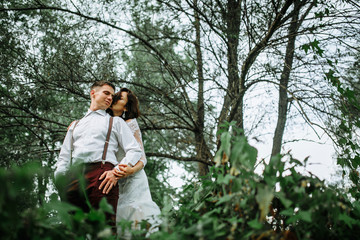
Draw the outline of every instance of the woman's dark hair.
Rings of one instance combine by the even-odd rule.
[[[111,106],[121,99],[121,93],[123,92],[127,92],[128,96],[127,94],[128,101],[125,107],[127,109],[121,117],[125,120],[136,118],[140,117],[139,103],[137,98],[135,94],[129,89],[125,88],[121,88],[119,92],[118,92],[114,95],[113,100]],[[109,107],[106,111],[112,116],[113,116],[113,113],[111,109]]]

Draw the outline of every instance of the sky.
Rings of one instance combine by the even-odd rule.
[[[293,157],[301,161],[302,161],[307,157],[309,157],[305,170],[310,172],[322,180],[327,182],[331,182],[334,174],[338,168],[336,164],[334,147],[330,139],[325,135],[320,135],[320,140],[315,132],[308,127],[303,133],[307,136],[307,141],[302,140],[297,142],[285,143],[282,149],[282,153],[287,153],[290,149]],[[172,161],[170,171],[175,175],[169,179],[170,186],[179,189],[186,183],[182,180],[182,176],[188,175],[184,169],[177,163]],[[249,143],[258,150],[258,162],[265,158],[267,161],[271,152],[272,143],[270,140],[270,144]],[[256,170],[260,175],[263,169],[259,166]],[[299,169],[299,171],[303,171],[303,169]],[[321,132],[318,129],[318,134]]]
[[[334,148],[329,138],[324,135],[319,142],[302,141],[287,143],[282,147],[282,153],[290,152],[293,156],[295,158],[303,162],[306,157],[309,157],[305,170],[310,172],[318,177],[323,180],[330,182],[333,174],[337,168],[334,155],[335,155]],[[259,151],[258,156],[260,159],[264,157],[268,159],[269,155],[271,152],[271,145],[261,145],[257,147],[258,151]],[[317,137],[313,134],[311,134],[308,139],[316,141]]]

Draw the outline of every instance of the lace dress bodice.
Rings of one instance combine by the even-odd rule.
[[[141,135],[140,129],[136,119],[130,119],[126,121],[127,124],[131,130],[134,135],[137,132]]]

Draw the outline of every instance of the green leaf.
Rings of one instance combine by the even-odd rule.
[[[309,211],[301,211],[298,213],[299,219],[300,219],[307,222],[311,222],[312,221],[311,212]]]
[[[353,226],[357,221],[349,216],[345,214],[340,214],[338,218],[339,220],[344,222],[345,224],[349,226],[349,228],[352,228],[352,224]]]
[[[94,221],[94,222],[98,221],[99,222],[104,222],[105,220],[105,214],[103,212],[92,209],[91,209],[89,213],[88,214],[88,218],[90,221]]]
[[[228,132],[224,132],[221,136],[221,144],[225,152],[228,156],[230,156],[231,142],[231,134]]]
[[[342,138],[338,141],[341,145],[345,145],[347,143],[347,139],[343,138]]]
[[[308,44],[303,44],[301,47],[305,52],[307,55],[309,48],[310,50],[310,45]]]
[[[353,162],[354,168],[358,168],[356,167],[360,166],[360,156],[355,156],[353,159],[352,164]]]
[[[263,226],[263,224],[261,223],[256,219],[253,220],[248,222],[248,225],[252,228],[258,230],[262,228]]]
[[[212,217],[211,215],[215,214],[214,215],[216,216],[221,213],[222,209],[220,208],[216,208],[206,213],[201,217],[205,217],[204,218]]]
[[[255,197],[256,200],[259,205],[260,213],[260,221],[261,221],[265,220],[267,215],[269,211],[269,207],[274,196],[274,190],[267,185],[266,185],[260,184],[257,189],[258,193],[257,194]]]
[[[276,196],[280,199],[281,203],[285,206],[286,209],[290,207],[293,202],[285,197],[285,194],[282,192],[278,192],[274,194],[276,195],[274,196]]]
[[[359,172],[355,170],[352,170],[349,175],[349,177],[353,183],[358,184],[360,178],[359,177]]]
[[[299,220],[305,221],[306,222],[310,222],[312,221],[311,212],[309,211],[299,211],[296,215],[292,215],[289,219],[286,220],[286,223],[289,224],[293,223]],[[289,216],[291,216],[287,214],[290,214],[290,211],[289,211],[284,214],[282,214],[286,212],[285,211],[282,211],[281,214]]]
[[[78,211],[77,210],[73,217],[74,220],[78,222],[82,222],[86,217],[86,214],[81,210]]]
[[[43,205],[44,210],[49,211],[47,212],[55,211],[58,213],[58,217],[67,227],[71,229],[72,223],[72,218],[69,212],[73,211],[78,212],[82,212],[83,211],[79,208],[73,205],[66,202],[62,202],[56,201],[58,202],[50,202],[46,204]]]
[[[337,158],[337,164],[343,167],[348,166],[348,164],[349,164],[347,159],[343,158]]]
[[[280,212],[281,215],[289,216],[293,216],[294,214],[294,209],[293,208],[289,208],[287,209],[286,209]]]
[[[102,199],[99,204],[99,208],[105,212],[107,212],[113,214],[114,214],[114,212],[113,208],[107,201],[105,197],[103,198]]]
[[[235,178],[235,177],[229,174],[228,174],[224,176],[220,175],[219,176],[217,180],[218,185],[219,184],[223,184],[228,185],[230,181],[231,180]]]
[[[299,219],[299,216],[298,215],[294,215],[292,216],[288,219],[286,220],[286,224],[291,224],[295,222]]]
[[[224,195],[224,196],[219,199],[219,200],[215,205],[217,206],[223,203],[230,201],[232,199],[233,195]]]
[[[240,169],[242,168],[247,170],[250,171],[254,168],[256,162],[257,154],[257,150],[253,147],[249,145],[246,141],[245,137],[241,137],[236,139],[235,143],[233,145],[230,160],[234,168]]]

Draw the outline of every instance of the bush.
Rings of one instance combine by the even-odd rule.
[[[47,177],[43,168],[38,165],[28,164],[21,167],[15,167],[7,170],[2,168],[0,171],[0,181],[3,183],[0,191],[0,216],[2,220],[0,224],[1,239],[100,239],[115,239],[111,234],[111,228],[105,224],[105,212],[112,211],[105,199],[101,202],[99,210],[92,209],[89,213],[85,213],[80,209],[67,203],[58,201],[58,195],[54,193],[47,202],[42,205],[38,205],[36,186],[37,179],[41,177]]]
[[[188,185],[183,191],[180,210],[169,211],[162,231],[153,235],[151,239],[353,239],[360,231],[360,204],[349,200],[344,192],[331,186],[327,186],[315,176],[304,176],[295,170],[304,165],[289,154],[273,157],[265,167],[261,176],[254,173],[257,151],[247,143],[246,139],[240,130],[233,128],[232,123],[224,125],[221,133],[221,146],[215,157],[216,165],[211,168],[210,175],[201,182]]]
[[[223,125],[221,133],[221,146],[215,157],[216,166],[212,167],[208,176],[185,187],[179,198],[178,208],[174,208],[170,200],[162,209],[162,224],[157,232],[149,234],[146,229],[150,227],[146,221],[142,222],[140,230],[129,230],[131,223],[127,222],[120,223],[124,230],[128,229],[133,239],[230,239],[352,239],[360,233],[360,202],[350,200],[344,191],[325,184],[315,176],[300,174],[297,169],[304,166],[302,162],[295,159],[289,154],[274,157],[265,165],[263,173],[259,175],[254,172],[257,154],[256,149],[250,146],[240,130],[233,128],[234,123]],[[51,195],[49,200],[42,205],[37,204],[36,179],[40,177],[48,177],[40,166],[27,165],[20,168],[0,169],[0,179],[3,184],[0,191],[0,229],[3,239],[115,239],[111,234],[110,227],[105,224],[105,212],[110,211],[109,206],[104,199],[99,210],[92,209],[88,214],[73,206],[59,201],[57,194]]]

